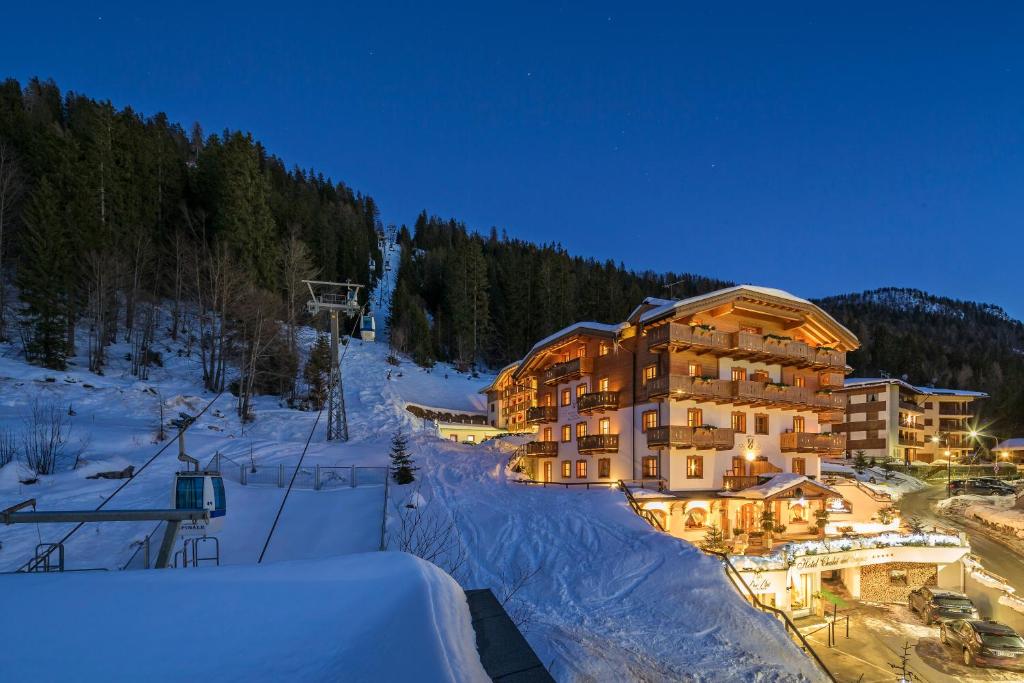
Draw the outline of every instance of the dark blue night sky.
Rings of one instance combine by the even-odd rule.
[[[573,253],[623,261],[629,268],[687,271],[817,296],[889,285],[917,287],[944,295],[996,303],[1024,318],[1020,288],[1024,206],[1024,5],[1017,3],[740,3],[577,3],[444,3],[362,3],[328,9],[294,3],[193,10],[172,3],[124,5],[25,3],[3,8],[2,77],[53,77],[59,85],[150,114],[162,110],[187,126],[198,119],[209,134],[226,127],[247,129],[287,162],[318,169],[376,197],[386,222],[411,223],[420,210],[460,219],[481,232],[494,225],[526,240],[559,241]]]

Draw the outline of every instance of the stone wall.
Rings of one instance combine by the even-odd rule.
[[[911,591],[924,586],[937,586],[938,567],[934,564],[910,563],[886,563],[882,564],[861,566],[860,595],[861,600],[888,603],[906,603]],[[892,584],[890,574],[893,570],[906,572],[906,585]]]

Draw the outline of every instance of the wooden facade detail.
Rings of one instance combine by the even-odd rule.
[[[619,449],[619,434],[591,434],[577,437],[577,450],[581,454],[616,453]]]
[[[652,449],[673,448],[695,448],[701,450],[731,450],[735,445],[735,431],[730,428],[715,428],[668,425],[648,428],[646,432],[647,446]]]
[[[526,409],[526,423],[531,425],[536,424],[542,424],[552,422],[556,422],[558,418],[558,408],[555,406],[531,406]]]
[[[556,457],[558,454],[559,443],[555,441],[531,441],[526,444],[526,453],[528,456],[541,457]]]
[[[547,385],[555,385],[567,381],[578,378],[583,374],[587,374],[593,372],[593,359],[588,357],[578,357],[552,365],[543,372],[542,379],[543,383]]]
[[[580,414],[588,414],[594,412],[603,412],[607,410],[616,410],[619,406],[619,392],[615,391],[597,391],[583,394],[577,398],[577,409]]]
[[[830,433],[785,432],[780,435],[780,447],[783,452],[840,452],[846,448],[846,435],[841,433]]]

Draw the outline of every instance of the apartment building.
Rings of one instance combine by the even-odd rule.
[[[847,435],[847,456],[852,457],[861,450],[867,458],[895,460],[907,463],[950,459],[957,460],[971,453],[976,447],[969,434],[975,422],[976,401],[988,397],[981,392],[917,386],[893,378],[847,378],[841,391],[848,401],[843,422],[830,424],[832,432]]]

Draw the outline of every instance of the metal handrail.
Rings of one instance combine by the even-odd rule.
[[[619,479],[617,483],[624,493],[628,503],[636,514],[646,521],[653,527],[661,532],[665,532],[666,530],[658,518],[652,512],[641,507],[623,480]]]
[[[784,622],[785,628],[795,636],[805,651],[809,653],[824,674],[834,683],[838,683],[837,679],[829,670],[809,642],[783,610],[763,603],[758,599],[737,569],[734,566],[726,553],[710,550],[704,550],[707,554],[715,556],[722,560],[726,569],[726,575],[741,594],[750,601],[752,605],[764,612],[771,613]]]

